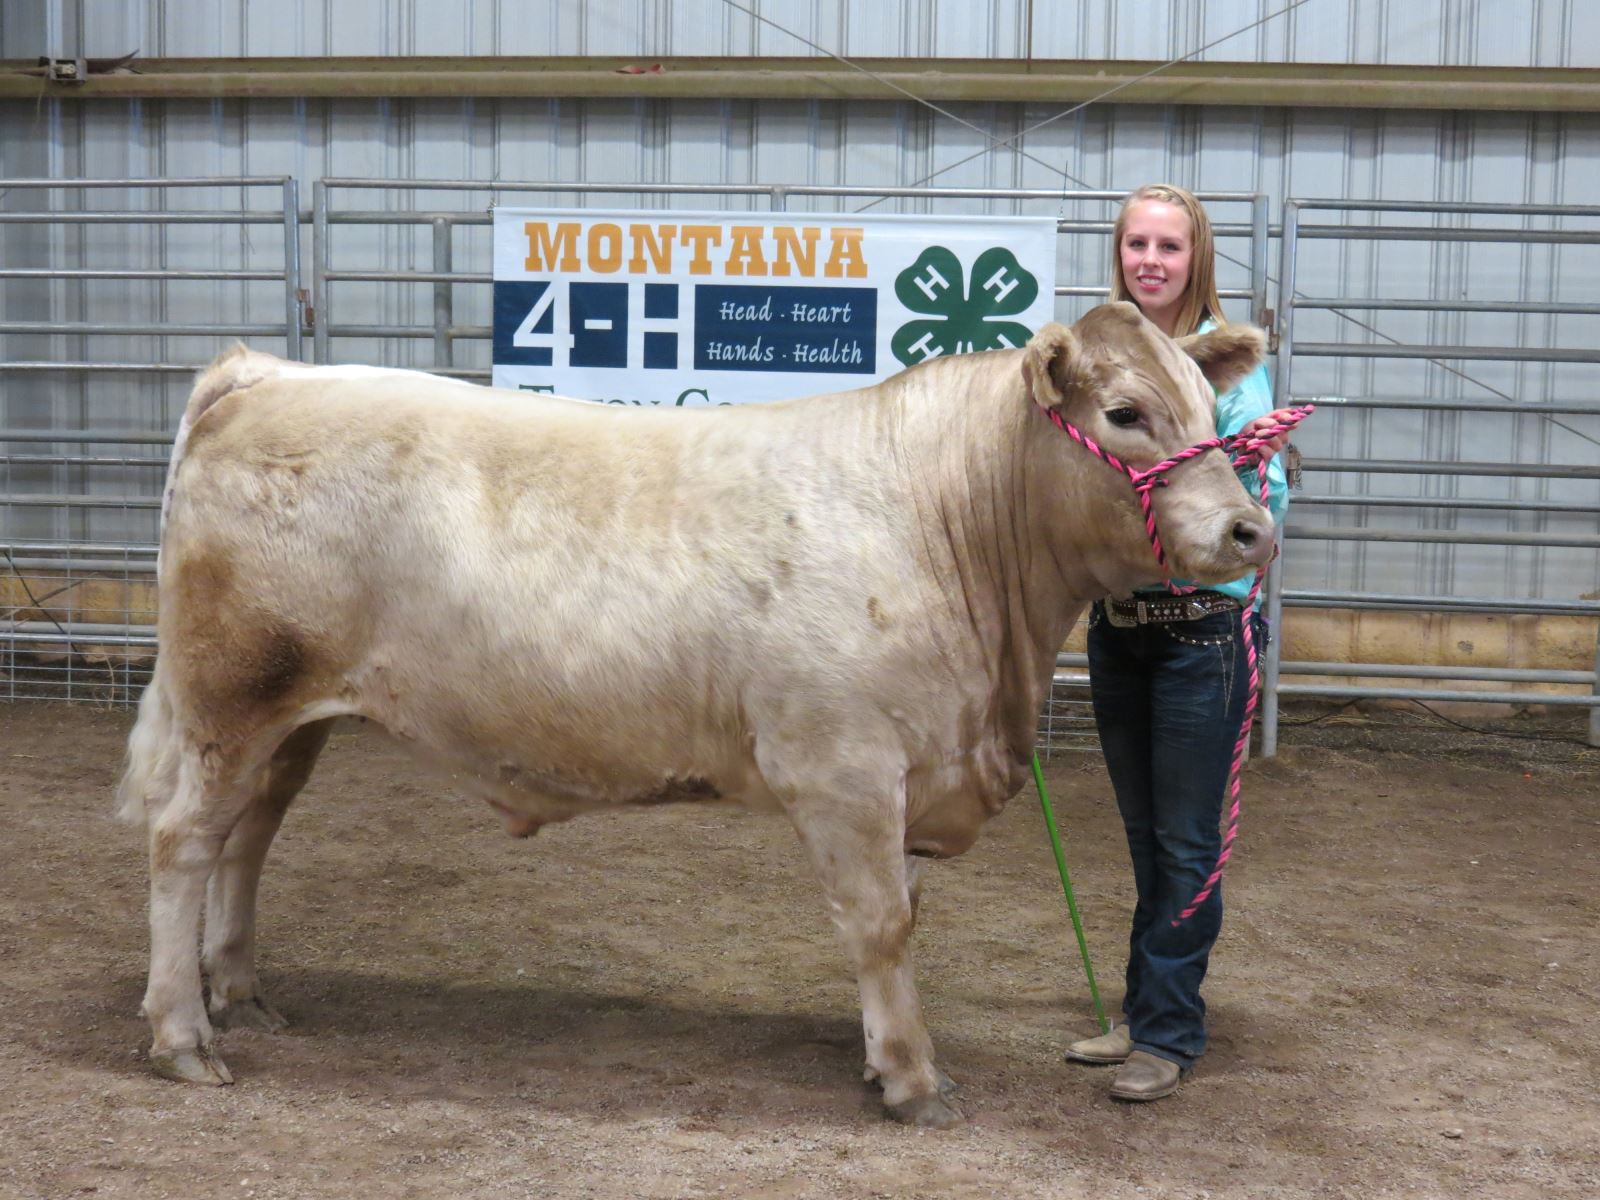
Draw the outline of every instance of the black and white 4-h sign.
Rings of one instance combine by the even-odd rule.
[[[744,403],[862,386],[939,355],[1020,345],[1054,314],[1055,223],[1052,218],[966,217],[937,219],[898,216],[526,210],[500,208],[494,214],[494,385],[621,403],[668,405]]]

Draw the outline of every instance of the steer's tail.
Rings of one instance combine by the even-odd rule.
[[[175,788],[178,763],[176,728],[172,706],[167,694],[165,677],[159,659],[153,677],[142,695],[136,722],[129,738],[123,772],[117,791],[117,817],[132,824],[143,824],[147,818],[148,804],[152,798],[170,796]]]

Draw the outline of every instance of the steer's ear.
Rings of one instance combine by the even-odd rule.
[[[1024,350],[1022,369],[1024,380],[1031,398],[1038,405],[1047,409],[1059,407],[1082,383],[1085,367],[1081,344],[1073,332],[1063,325],[1052,322],[1043,326],[1029,341]]]
[[[1178,345],[1199,365],[1204,376],[1219,394],[1229,391],[1263,360],[1266,348],[1266,336],[1262,330],[1250,325],[1224,325],[1204,333],[1177,339]]]

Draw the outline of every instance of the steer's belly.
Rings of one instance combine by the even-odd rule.
[[[542,827],[594,810],[627,806],[728,803],[755,810],[776,810],[779,805],[742,749],[743,739],[669,720],[665,714],[634,713],[622,698],[607,706],[579,705],[572,696],[553,703],[535,703],[511,689],[500,688],[494,701],[484,701],[470,688],[458,687],[435,674],[430,682],[385,679],[383,686],[358,688],[352,709],[383,726],[412,752],[443,772],[452,785],[489,803],[513,836],[527,837]]]

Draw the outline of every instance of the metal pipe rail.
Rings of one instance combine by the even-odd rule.
[[[1546,615],[1567,614],[1600,616],[1600,603],[1590,600],[1554,600],[1513,597],[1444,597],[1415,594],[1282,589],[1280,593],[1283,604],[1300,607],[1349,607],[1360,604],[1367,608],[1399,611],[1417,609],[1447,611],[1466,611],[1507,614],[1527,613]]]
[[[1303,661],[1287,661],[1281,664],[1285,674],[1363,677],[1419,678],[1453,680],[1478,680],[1494,682],[1547,682],[1569,684],[1594,684],[1597,678],[1595,670],[1579,671],[1461,666],[1457,667],[1439,667],[1416,664],[1361,664]]]
[[[80,430],[58,429],[0,429],[0,442],[34,443],[121,444],[142,444],[171,446],[176,433],[160,433],[148,431],[88,429]]]
[[[488,340],[492,338],[492,327],[487,325],[447,326],[400,325],[396,324],[372,325],[336,324],[329,322],[325,327],[330,337],[347,337],[409,339],[433,339],[442,334],[453,340]]]
[[[64,455],[60,456],[48,455],[0,454],[0,463],[28,466],[73,466],[90,468],[109,467],[124,468],[157,467],[166,468],[168,461],[167,457],[150,457],[146,458]]]
[[[85,553],[102,556],[157,555],[158,546],[148,543],[108,543],[23,540],[0,541],[0,552],[14,554],[74,554]]]
[[[86,212],[57,212],[42,210],[38,211],[0,211],[0,224],[64,224],[68,225],[129,224],[154,225],[206,224],[282,224],[284,219],[283,214],[269,210],[234,212],[215,211],[145,210]]]
[[[1318,342],[1296,344],[1294,353],[1307,357],[1373,358],[1525,362],[1586,364],[1600,362],[1600,351],[1567,349],[1490,346],[1410,345],[1378,343]]]
[[[2,498],[5,504],[21,507],[76,507],[122,509],[160,509],[161,497],[143,497],[108,496],[76,494],[52,494],[8,493]]]
[[[9,624],[0,623],[0,637],[20,643],[59,645],[79,640],[90,641],[97,645],[157,646],[157,635],[153,632],[143,634],[132,631],[137,627],[109,625],[76,625],[64,623],[62,630],[57,630],[48,622],[21,622]]]
[[[1351,212],[1468,215],[1578,217],[1600,218],[1600,207],[1583,205],[1418,201],[1391,201],[1375,200],[1302,198],[1286,201],[1299,209],[1333,210]]]
[[[213,336],[220,337],[275,336],[282,334],[282,326],[264,323],[212,324],[165,324],[158,327],[142,324],[89,323],[79,322],[0,322],[0,334],[39,335],[151,336],[156,337],[181,336]]]
[[[854,57],[848,67],[825,58],[794,56],[662,56],[658,73],[634,76],[616,73],[617,56],[409,55],[404,62],[364,56],[143,57],[138,72],[95,74],[68,83],[17,71],[0,77],[0,97],[33,103],[47,97],[64,105],[95,102],[273,100],[533,99],[557,102],[591,99],[630,104],[677,101],[887,102],[901,106],[912,93],[926,102],[1051,105],[1061,107],[1117,94],[1119,104],[1226,105],[1242,109],[1348,108],[1588,113],[1600,106],[1600,90],[1593,69],[1319,63],[1314,72],[1292,63],[1010,58],[942,57],[931,62],[900,58]]]
[[[1375,227],[1350,225],[1300,225],[1296,235],[1303,240],[1320,240],[1470,242],[1524,242],[1532,244],[1600,244],[1600,232],[1496,228]]]
[[[1284,535],[1291,541],[1350,541],[1396,543],[1523,546],[1558,548],[1600,548],[1600,535],[1534,533],[1424,529],[1395,529],[1358,527],[1300,528],[1289,527]]]
[[[1530,402],[1458,399],[1452,400],[1421,397],[1352,397],[1323,395],[1291,396],[1293,405],[1314,404],[1320,408],[1371,409],[1387,411],[1404,410],[1449,411],[1468,413],[1516,413],[1530,415],[1577,415],[1600,416],[1600,404],[1580,402],[1534,401]]]
[[[1372,496],[1296,493],[1293,502],[1295,506],[1331,506],[1338,507],[1455,509],[1473,511],[1509,511],[1514,512],[1600,515],[1600,506],[1548,501],[1507,500],[1440,496]]]
[[[200,187],[247,187],[281,185],[288,176],[251,176],[222,179],[212,176],[198,177],[91,177],[68,179],[42,177],[7,179],[4,186],[9,189],[61,190],[85,189],[162,189]]]
[[[188,281],[221,280],[274,281],[282,277],[280,272],[249,270],[157,269],[43,268],[0,268],[0,278],[52,280],[61,279],[84,280],[181,280]]]
[[[205,364],[191,363],[89,363],[66,361],[12,361],[0,363],[0,371],[11,372],[62,372],[145,374],[167,373],[174,374],[192,374]],[[79,335],[93,331],[80,329]]]
[[[324,273],[324,280],[330,282],[368,282],[489,284],[493,282],[491,274],[479,272],[471,272],[379,270],[332,270]],[[1109,295],[1109,287],[1103,286],[1056,285],[1053,294],[1058,296],[1103,297]],[[1221,298],[1250,298],[1253,294],[1250,289],[1218,289]],[[450,221],[451,225],[488,225],[488,221]],[[330,224],[352,223],[341,217],[330,218]],[[435,216],[433,220],[438,223],[446,218]],[[1058,223],[1058,232],[1066,232]],[[390,214],[373,214],[378,217]]]
[[[1431,667],[1422,665],[1325,663],[1306,661],[1282,662],[1282,673],[1293,676],[1333,676],[1429,679],[1449,681],[1547,683],[1594,686],[1599,676],[1596,671],[1567,671],[1472,667]],[[1314,698],[1365,699],[1407,699],[1518,704],[1547,703],[1565,707],[1600,706],[1600,695],[1593,694],[1394,688],[1375,686],[1279,683],[1278,694]],[[1062,653],[1058,655],[1052,684],[1085,688],[1091,683],[1088,674],[1069,673],[1060,667],[1086,667],[1086,655]]]
[[[82,558],[62,559],[9,556],[5,561],[5,565],[17,571],[52,572],[64,572],[71,575],[100,576],[119,574],[126,576],[156,574],[155,559],[139,561],[112,559],[101,560]]]
[[[1438,312],[1442,309],[1454,313],[1506,313],[1562,315],[1600,315],[1600,304],[1572,304],[1552,302],[1488,301],[1453,300],[1445,302],[1421,299],[1327,298],[1311,298],[1297,297],[1294,304],[1297,309],[1374,311],[1405,311]]]
[[[1590,707],[1592,721],[1600,712],[1600,695],[1592,694],[1540,692],[1448,690],[1301,684],[1279,684],[1277,690],[1279,696],[1287,696],[1356,699],[1402,699],[1423,701],[1493,703],[1520,705],[1536,704],[1569,707]]]
[[[52,576],[46,583],[73,585],[90,577],[123,577],[155,575],[159,545],[142,543],[54,542],[19,540],[0,543],[0,562],[14,571],[50,572]],[[66,621],[59,623],[71,631],[78,627],[77,622]],[[82,580],[73,578],[59,579],[60,574],[86,577]],[[33,606],[27,604],[12,608],[13,613]],[[91,630],[97,638],[103,631],[98,625]],[[50,627],[55,628],[57,623],[51,620]],[[41,603],[49,597],[39,597]]]
[[[1039,188],[754,184],[687,184],[643,182],[516,181],[418,179],[399,181],[361,177],[326,177],[317,182],[327,187],[377,190],[400,189],[412,191],[485,191],[518,194],[537,192],[568,194],[691,195],[795,196],[877,198],[966,199],[1032,199],[1055,203],[1066,201],[1122,202],[1128,193],[1118,190],[1086,190],[1065,192],[1058,188]],[[1195,193],[1203,201],[1256,203],[1261,194],[1243,191],[1206,191]]]
[[[463,227],[486,227],[492,224],[492,216],[487,213],[465,213],[449,210],[370,210],[348,209],[329,212],[329,225],[420,225],[444,222]],[[1084,221],[1061,218],[1056,221],[1056,232],[1064,233],[1106,235],[1114,231],[1114,220]],[[1215,222],[1212,227],[1213,235],[1219,237],[1250,237],[1256,232],[1252,225],[1236,222]],[[405,181],[387,181],[381,186],[400,189],[408,186]],[[1108,287],[1084,288],[1085,295],[1095,291],[1104,294]],[[1082,193],[1068,193],[1067,198],[1073,200],[1084,198]],[[1058,202],[1062,200],[1062,193],[1055,193],[1049,198]],[[1209,195],[1213,203],[1224,198]],[[756,195],[771,194],[759,190]],[[788,212],[782,208],[772,212]],[[867,194],[880,194],[873,190]],[[808,214],[794,213],[798,217]]]
[[[1465,462],[1418,462],[1402,460],[1346,460],[1307,458],[1302,461],[1303,469],[1311,472],[1393,474],[1499,476],[1526,478],[1591,479],[1600,478],[1600,468],[1538,464]]]

